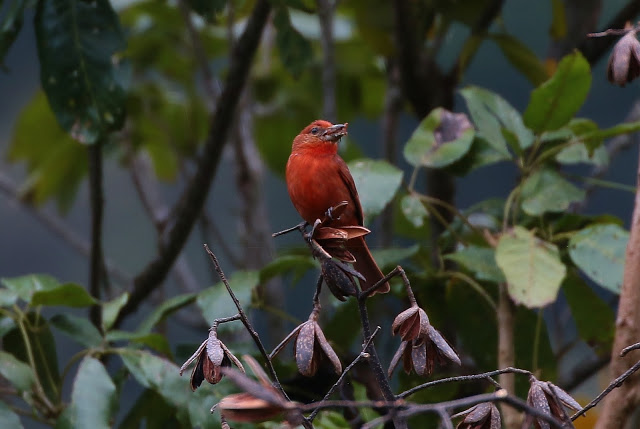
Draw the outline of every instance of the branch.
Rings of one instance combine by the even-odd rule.
[[[269,0],[258,0],[241,36],[235,45],[232,52],[226,85],[221,95],[212,119],[209,133],[195,173],[173,211],[175,223],[169,231],[166,246],[160,250],[159,255],[146,266],[143,271],[136,276],[129,300],[118,316],[115,326],[119,326],[125,317],[134,312],[145,299],[166,277],[173,263],[185,244],[206,200],[221,157],[222,151],[232,126],[236,108],[247,79],[254,55],[258,47],[261,35],[271,10]]]
[[[90,262],[89,289],[90,294],[97,299],[101,298],[102,286],[108,285],[106,275],[105,276],[102,242],[102,238],[104,207],[103,170],[102,141],[100,140],[88,147],[89,193],[90,199],[91,221],[91,239]],[[100,305],[92,305],[89,311],[89,318],[96,328],[101,329],[101,314]]]

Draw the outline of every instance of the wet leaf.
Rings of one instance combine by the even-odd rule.
[[[509,294],[516,303],[520,303],[530,308],[542,307],[554,301],[566,272],[566,268],[560,259],[558,249],[550,243],[545,242],[535,237],[533,233],[517,225],[513,230],[506,233],[500,237],[496,251],[496,262],[503,272],[508,283]]]
[[[628,232],[614,224],[597,224],[586,228],[573,235],[569,243],[569,254],[573,262],[591,279],[601,286],[619,295],[622,286],[626,248],[629,237]]]

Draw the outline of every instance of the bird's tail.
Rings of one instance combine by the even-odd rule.
[[[370,288],[383,278],[384,276],[380,269],[373,258],[369,250],[363,237],[357,237],[348,241],[346,245],[347,249],[353,254],[356,260],[354,264],[354,269],[364,276],[366,280],[364,281],[360,280],[360,283],[362,290],[366,290]],[[391,289],[387,281],[385,284],[377,288],[376,293],[387,293]]]

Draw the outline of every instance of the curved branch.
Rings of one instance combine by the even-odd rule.
[[[271,10],[269,0],[258,0],[254,8],[243,33],[234,46],[231,57],[227,80],[213,115],[208,136],[195,173],[173,211],[175,222],[169,231],[166,246],[159,250],[159,255],[146,266],[135,278],[129,301],[122,309],[116,321],[117,327],[124,318],[134,312],[144,300],[166,277],[172,265],[185,244],[206,200],[221,157],[222,152],[231,128],[240,96],[244,88],[254,56],[259,44],[261,36]]]

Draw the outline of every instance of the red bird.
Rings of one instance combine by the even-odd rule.
[[[330,227],[363,226],[363,212],[353,178],[345,162],[337,153],[338,143],[341,137],[347,134],[347,124],[333,124],[323,120],[316,120],[302,130],[293,140],[292,151],[286,166],[286,181],[290,198],[294,206],[305,221],[312,225],[318,219],[323,219],[328,210],[344,201],[348,203],[339,218],[332,221]],[[346,248],[355,256],[354,268],[367,279],[361,283],[361,289],[366,290],[384,277],[372,256],[362,236],[347,241]],[[387,283],[376,291],[384,294],[390,290]]]

